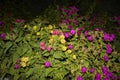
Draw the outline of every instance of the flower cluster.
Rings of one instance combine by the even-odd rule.
[[[105,41],[110,41],[110,42],[114,40],[115,39],[115,35],[113,34],[104,33],[103,37]]]

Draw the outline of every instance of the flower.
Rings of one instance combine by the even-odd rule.
[[[33,30],[36,31],[37,30],[37,26],[33,26]]]
[[[102,66],[102,71],[104,74],[108,73],[108,67],[104,66],[103,68]]]
[[[47,48],[48,51],[51,51],[51,47],[49,45]]]
[[[53,26],[52,25],[48,25],[49,30],[50,29],[53,29]]]
[[[65,38],[69,38],[70,37],[69,33],[66,33],[64,34]]]
[[[28,63],[29,57],[23,57],[22,56],[21,61],[26,63],[27,61]]]
[[[61,39],[60,41],[62,44],[66,43],[66,40],[65,39]]]
[[[76,33],[74,29],[72,29],[71,31],[70,29],[70,34],[74,35]]]
[[[76,59],[76,55],[71,56],[74,58],[72,59]]]
[[[27,65],[26,62],[21,62],[21,66],[24,67],[28,66]]]
[[[93,68],[91,68],[90,71],[92,73],[94,73],[95,69]]]
[[[71,44],[69,44],[68,47],[68,49],[73,49],[73,45]]]
[[[81,78],[83,77],[79,75],[76,80],[84,80]]]
[[[108,56],[105,55],[103,58],[106,63],[109,59]]]
[[[48,61],[46,62],[45,63],[45,67],[50,67],[51,65],[52,64]]]
[[[60,31],[58,30],[53,30],[52,34],[55,35],[59,35],[60,33]]]
[[[0,38],[4,40],[6,39],[6,35],[7,34],[3,33],[1,35],[0,33]]]
[[[72,51],[71,50],[67,50],[67,53],[72,53]]]
[[[82,67],[81,69],[82,73],[84,73],[88,70],[87,69],[86,67]]]
[[[21,19],[16,19],[16,22],[19,23],[21,22]]]
[[[19,64],[15,64],[15,69],[19,69],[20,67],[20,65]]]
[[[64,39],[66,37],[64,35],[60,35],[60,39]]]
[[[88,36],[88,31],[85,31],[84,34],[85,37]]]
[[[108,48],[107,48],[106,52],[107,54],[111,54],[112,52],[112,48],[110,47]]]
[[[47,48],[44,46],[39,47],[43,50],[45,50]]]
[[[67,47],[66,46],[62,46],[62,50],[65,51],[67,50]]]
[[[100,73],[96,73],[95,78],[95,80],[101,80],[101,76]]]
[[[40,46],[45,46],[45,43],[44,42],[40,42]]]
[[[22,61],[19,59],[15,62],[20,63]]]
[[[90,42],[91,40],[92,42],[93,38],[92,36],[88,36],[87,38]]]
[[[40,32],[37,32],[36,35],[39,36],[40,34]]]

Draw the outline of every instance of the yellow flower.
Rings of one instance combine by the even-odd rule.
[[[50,29],[53,29],[53,26],[52,25],[48,25],[49,30]]]
[[[55,38],[56,36],[57,35],[52,35],[52,38]]]
[[[40,32],[37,32],[36,35],[39,36],[40,34]]]
[[[66,40],[65,39],[61,39],[60,41],[62,44],[66,43]]]
[[[72,53],[72,51],[71,50],[67,50],[67,53]]]
[[[60,35],[60,39],[64,39],[66,37],[64,35]]]
[[[65,51],[67,50],[67,47],[66,46],[62,46],[62,50]]]
[[[36,31],[37,30],[37,26],[33,26],[33,30]]]
[[[49,43],[52,43],[53,41],[52,37],[49,41]]]
[[[76,59],[76,55],[73,55],[73,59]]]
[[[24,28],[27,28],[27,25],[24,25]]]
[[[28,63],[29,58],[27,57],[23,57],[22,56],[21,61],[26,63],[27,61]]]
[[[50,32],[52,35],[53,31],[53,30],[51,30]]]
[[[22,67],[26,67],[27,65],[25,62],[21,62],[21,65]]]

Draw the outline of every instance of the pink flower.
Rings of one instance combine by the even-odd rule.
[[[60,33],[60,31],[58,30],[54,30],[52,34],[55,35],[59,35]]]
[[[51,51],[51,47],[49,45],[47,48],[48,51]]]
[[[70,34],[74,35],[76,33],[74,29],[72,29],[71,31],[70,29]]]
[[[94,40],[93,39],[93,36],[89,36],[86,38],[90,41]]]
[[[91,68],[90,71],[92,73],[96,70],[93,68]]]
[[[107,62],[109,60],[108,56],[105,56],[103,57],[105,62]]]
[[[45,67],[50,67],[51,65],[52,64],[48,61],[46,62],[45,63]]]
[[[47,48],[44,46],[39,47],[43,50],[45,50]]]
[[[88,70],[87,69],[86,67],[82,67],[81,69],[82,73],[84,73]]]
[[[21,19],[16,19],[16,22],[19,23],[21,22]]]
[[[45,43],[44,42],[40,42],[40,46],[45,46]]]
[[[81,78],[83,77],[79,75],[77,78],[77,80],[84,80]]]
[[[88,31],[85,31],[84,34],[85,37],[88,36]]]

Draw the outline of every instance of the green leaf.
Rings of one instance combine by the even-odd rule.
[[[60,59],[64,58],[61,56],[64,54],[60,53],[54,53],[53,56],[55,58]]]
[[[12,42],[8,42],[5,44],[5,48],[4,53],[8,52],[6,51],[14,44]]]
[[[33,74],[34,70],[34,68],[30,68],[26,73],[26,78],[27,78],[31,75]]]

